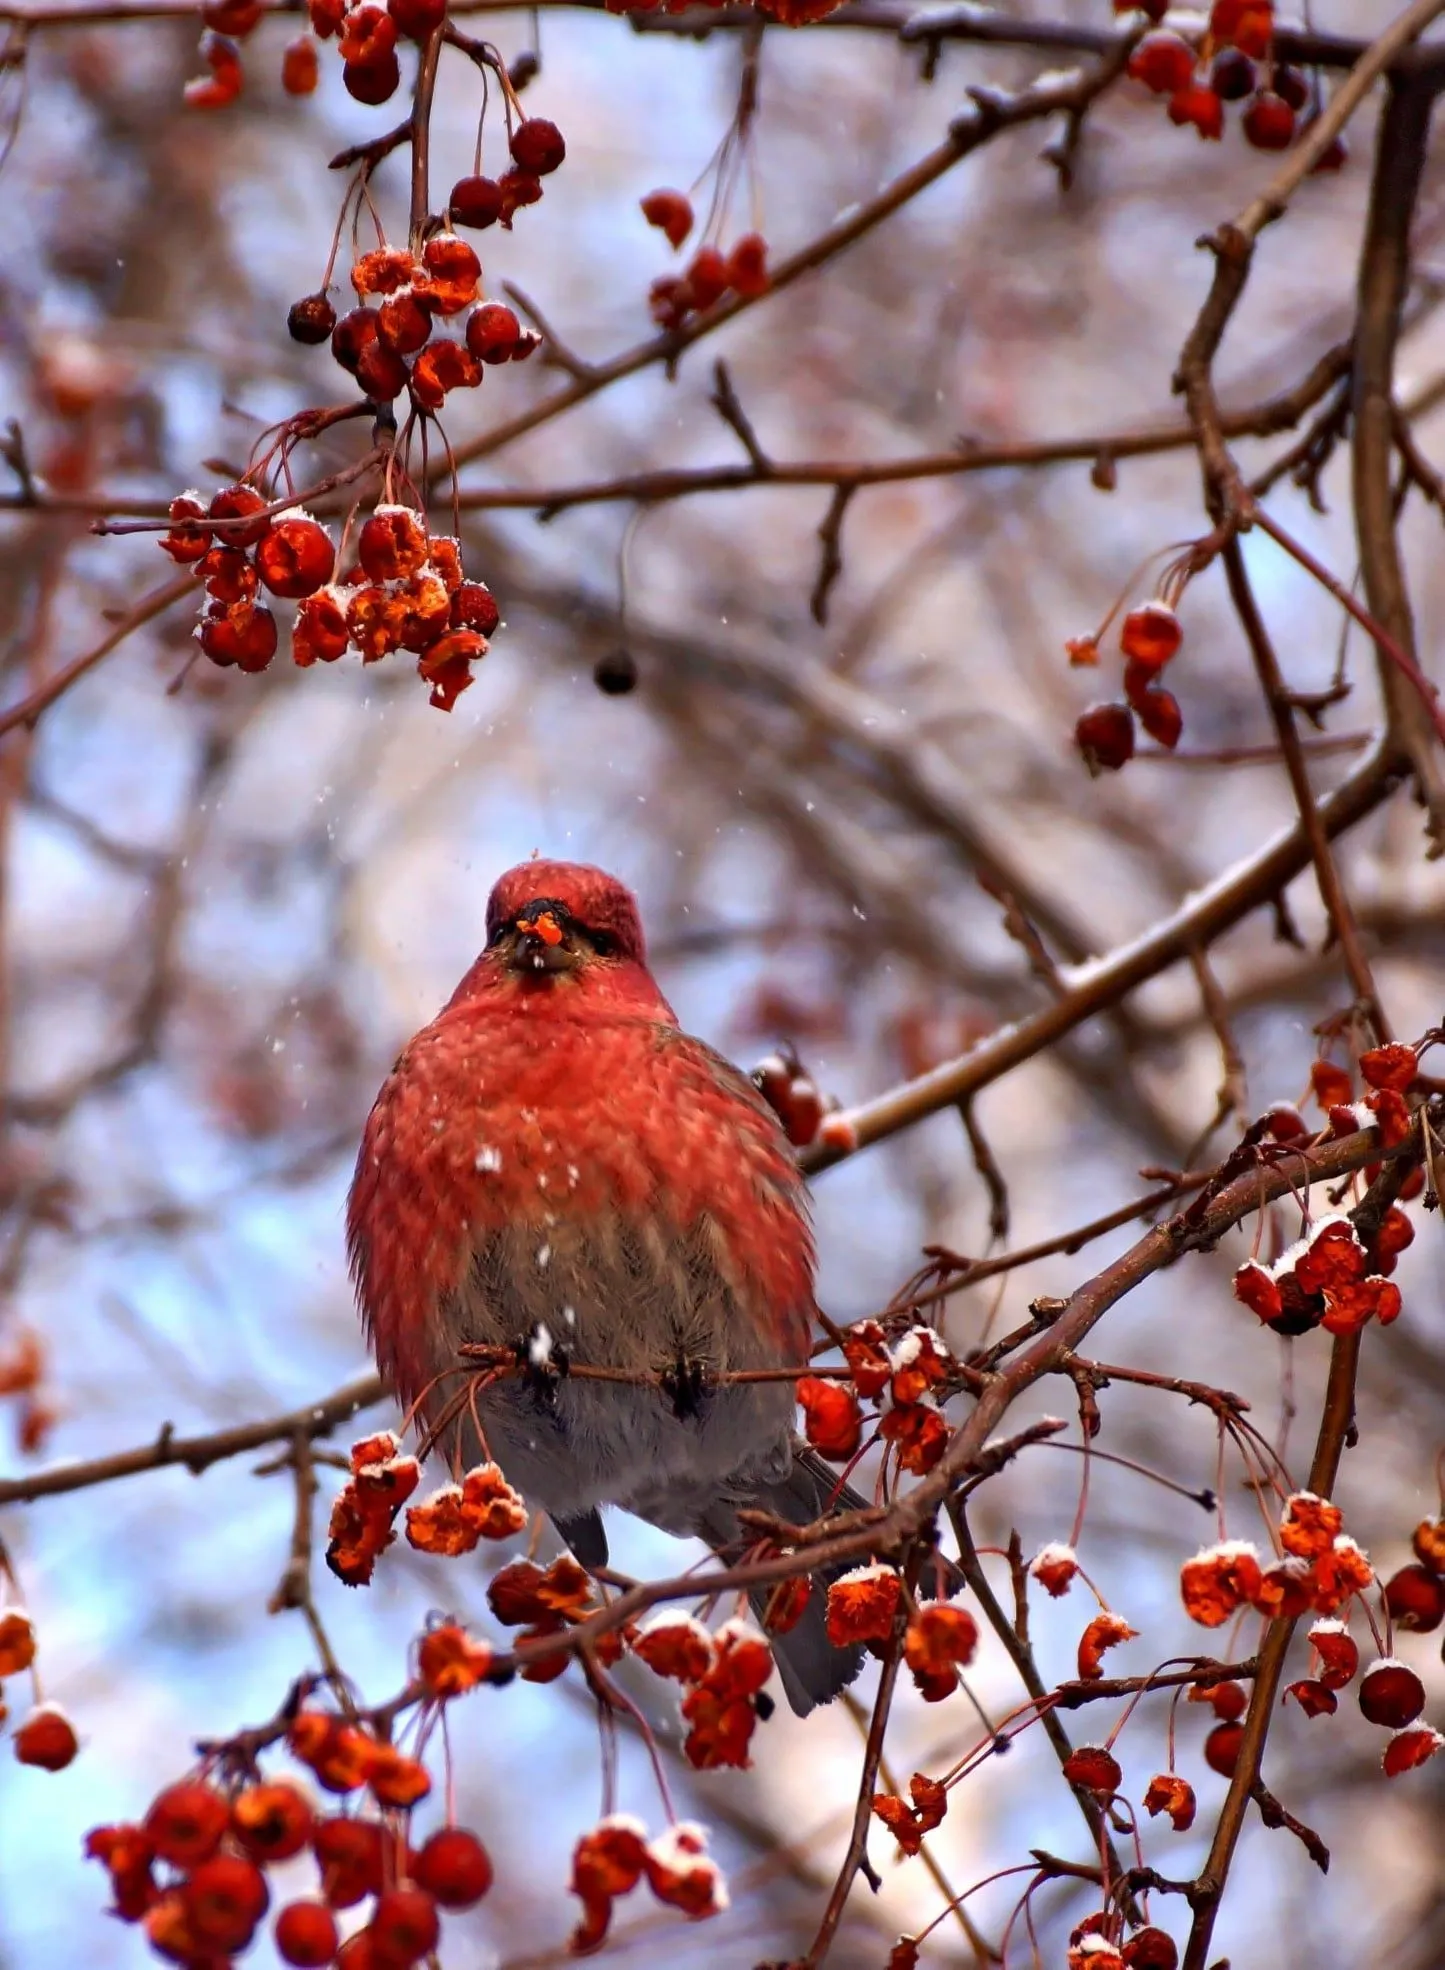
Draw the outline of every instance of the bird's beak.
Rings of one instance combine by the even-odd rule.
[[[531,918],[518,919],[514,961],[518,969],[534,973],[558,973],[574,969],[579,961],[579,956],[552,912],[544,909]]]

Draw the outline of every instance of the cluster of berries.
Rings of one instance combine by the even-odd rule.
[[[945,1600],[913,1605],[904,1633],[904,1659],[925,1702],[939,1702],[952,1695],[958,1686],[957,1670],[971,1663],[978,1643],[978,1624],[967,1610]],[[893,1638],[903,1601],[903,1580],[895,1566],[871,1562],[847,1571],[829,1586],[825,1621],[830,1641],[838,1648],[863,1645],[880,1655]]]
[[[1198,46],[1177,33],[1163,29],[1145,34],[1129,55],[1128,74],[1154,93],[1168,98],[1169,119],[1177,125],[1193,125],[1202,139],[1218,141],[1223,135],[1225,103],[1244,103],[1240,127],[1247,143],[1260,150],[1279,151],[1288,148],[1302,128],[1301,115],[1312,107],[1315,92],[1303,71],[1273,58],[1274,10],[1270,0],[1214,0],[1205,34]],[[1346,157],[1343,141],[1337,138],[1316,162],[1315,170],[1339,169]],[[1142,8],[1156,20],[1164,18],[1165,6],[1151,4]]]
[[[1075,741],[1091,774],[1118,770],[1134,755],[1136,723],[1160,745],[1173,750],[1182,732],[1182,714],[1176,697],[1157,681],[1182,644],[1182,626],[1170,601],[1156,597],[1125,614],[1120,635],[1120,648],[1125,660],[1123,679],[1124,702],[1099,703],[1086,710],[1075,724]],[[1092,666],[1100,662],[1097,634],[1068,640],[1065,647],[1071,663],[1077,667]]]
[[[96,1826],[87,1837],[86,1852],[110,1871],[114,1913],[125,1922],[142,1924],[157,1955],[193,1970],[218,1970],[251,1944],[272,1900],[265,1870],[310,1852],[319,1868],[318,1896],[286,1903],[275,1915],[274,1949],[285,1964],[344,1970],[408,1970],[436,1949],[441,1911],[471,1908],[488,1892],[494,1875],[488,1853],[469,1830],[444,1826],[413,1850],[402,1817],[321,1816],[303,1791],[290,1781],[261,1779],[224,1789],[203,1773],[163,1789],[141,1822]],[[290,1747],[332,1793],[357,1790],[369,1755],[377,1763],[372,1795],[386,1804],[389,1789],[378,1781],[387,1754],[395,1768],[411,1765],[390,1747],[322,1713],[302,1711],[291,1726]],[[366,1923],[343,1944],[335,1914],[372,1899]]]
[[[339,318],[325,290],[300,298],[288,313],[288,329],[294,340],[313,345],[329,340],[333,356],[375,404],[390,403],[405,390],[418,414],[436,414],[451,390],[477,388],[483,380],[484,366],[524,360],[540,345],[540,335],[522,328],[513,310],[502,303],[478,301],[482,272],[475,250],[453,233],[443,230],[426,241],[419,259],[404,249],[381,246],[360,256],[350,274],[360,304]],[[459,341],[436,335],[437,323],[469,311]]]
[[[267,10],[259,0],[206,0],[200,9],[203,30],[198,51],[208,73],[186,82],[183,93],[186,106],[201,109],[224,108],[242,93],[244,78],[240,44],[251,34]],[[320,76],[317,42],[307,33],[290,40],[282,55],[281,80],[286,93],[302,97],[314,93]]]
[[[41,1336],[32,1328],[25,1326],[15,1331],[11,1345],[0,1356],[0,1400],[14,1398],[14,1438],[21,1455],[32,1456],[41,1451],[59,1416],[57,1403],[47,1386],[47,1347]]]
[[[658,1901],[681,1910],[694,1921],[721,1913],[730,1905],[725,1882],[717,1865],[706,1853],[706,1831],[694,1822],[676,1822],[649,1843],[643,1823],[629,1815],[613,1813],[578,1841],[573,1858],[571,1889],[583,1903],[583,1915],[568,1945],[573,1954],[588,1954],[600,1948],[608,1935],[615,1901],[633,1890],[644,1878]]]
[[[447,205],[453,223],[480,230],[498,222],[509,231],[516,210],[539,202],[545,194],[541,180],[557,170],[566,157],[566,143],[558,126],[547,119],[532,117],[521,120],[508,136],[512,166],[496,179],[476,172],[455,183]]]
[[[659,276],[649,290],[649,307],[655,323],[665,330],[679,330],[692,315],[701,314],[731,293],[743,299],[755,299],[768,291],[767,245],[761,234],[752,231],[738,238],[726,255],[717,245],[703,243],[695,252],[682,274]],[[691,232],[695,220],[692,205],[683,193],[661,188],[646,195],[639,204],[648,223],[662,231],[675,251],[679,250]]]
[[[37,1701],[12,1735],[12,1746],[17,1762],[53,1772],[66,1768],[79,1750],[75,1730],[64,1710],[57,1704]],[[7,1677],[33,1671],[37,1647],[34,1625],[26,1610],[18,1605],[0,1606],[0,1686]],[[0,1692],[0,1726],[4,1725],[9,1709]]]
[[[1384,1584],[1385,1608],[1395,1629],[1416,1633],[1433,1633],[1445,1619],[1445,1516],[1422,1520],[1414,1530],[1412,1542],[1416,1558],[1403,1566]]]
[[[500,618],[495,600],[484,584],[465,580],[456,538],[430,535],[423,517],[408,506],[379,505],[358,531],[355,562],[338,575],[338,553],[325,527],[300,508],[273,512],[258,488],[243,482],[222,489],[207,503],[199,492],[184,493],[169,504],[171,525],[158,544],[175,561],[193,567],[206,595],[195,637],[213,664],[254,672],[266,669],[279,646],[276,619],[259,592],[298,603],[290,637],[293,660],[301,667],[355,653],[368,664],[402,649],[418,655],[418,674],[431,686],[431,704],[447,711],[473,680],[471,666],[485,655]]]
[[[844,1335],[843,1350],[853,1385],[812,1376],[802,1377],[796,1387],[809,1441],[822,1457],[848,1463],[864,1448],[861,1399],[878,1403],[876,1438],[893,1449],[899,1470],[920,1476],[934,1467],[947,1445],[949,1430],[940,1403],[964,1385],[959,1364],[932,1328],[914,1324],[891,1341],[880,1322],[869,1319],[854,1324]]]

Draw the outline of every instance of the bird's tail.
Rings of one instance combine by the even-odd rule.
[[[854,1562],[846,1561],[813,1575],[808,1603],[800,1619],[786,1632],[771,1634],[770,1639],[784,1689],[794,1713],[805,1716],[817,1705],[831,1701],[859,1675],[865,1655],[861,1646],[834,1647],[826,1631],[827,1586]],[[866,1502],[805,1445],[797,1447],[788,1476],[753,1492],[745,1502],[800,1527],[831,1514],[864,1508]],[[736,1545],[740,1533],[731,1504],[719,1503],[701,1524],[703,1535],[716,1547]],[[773,1589],[770,1585],[756,1590],[751,1597],[755,1613],[762,1618]]]

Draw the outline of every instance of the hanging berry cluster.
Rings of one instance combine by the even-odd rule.
[[[1318,111],[1318,82],[1273,55],[1275,21],[1272,0],[1213,0],[1205,33],[1197,42],[1171,30],[1159,29],[1144,35],[1129,56],[1128,75],[1154,93],[1168,98],[1169,119],[1179,126],[1192,125],[1202,139],[1218,141],[1223,135],[1226,103],[1245,103],[1239,124],[1247,144],[1264,151],[1286,150]],[[1344,142],[1337,138],[1315,163],[1314,170],[1337,170],[1345,160]],[[1168,11],[1164,5],[1117,5],[1116,12],[1144,11],[1157,22]]]
[[[195,638],[213,664],[255,672],[266,670],[278,647],[278,622],[260,592],[298,604],[291,626],[291,657],[300,668],[352,654],[369,664],[401,650],[416,655],[418,674],[431,686],[431,704],[448,711],[472,681],[472,665],[485,654],[500,611],[486,586],[464,579],[458,540],[430,534],[424,518],[409,506],[381,503],[359,527],[354,561],[338,572],[341,557],[327,529],[301,508],[274,509],[258,486],[242,481],[221,490],[207,503],[199,492],[184,493],[170,504],[171,527],[158,543],[174,560],[192,567],[204,595]]]
[[[73,1761],[79,1746],[73,1725],[60,1705],[43,1701],[35,1666],[37,1643],[33,1621],[22,1605],[0,1605],[0,1727],[5,1723],[8,1712],[3,1693],[4,1679],[29,1673],[34,1702],[12,1734],[12,1748],[18,1763],[50,1771],[62,1770]],[[0,1554],[0,1577],[7,1571]]]
[[[1121,627],[1120,649],[1124,659],[1123,700],[1089,706],[1076,723],[1074,739],[1091,774],[1120,770],[1135,753],[1136,724],[1159,744],[1171,750],[1177,745],[1184,723],[1177,698],[1159,683],[1160,675],[1182,645],[1183,631],[1174,604],[1184,581],[1177,579],[1170,596],[1161,595],[1126,613]],[[1096,634],[1069,640],[1066,647],[1071,663],[1080,668],[1099,663],[1099,641],[1108,626],[1107,622]]]
[[[801,1148],[816,1142],[847,1153],[858,1147],[856,1131],[841,1111],[837,1097],[823,1094],[791,1043],[783,1041],[752,1070],[751,1079],[780,1120],[791,1144]]]
[[[159,1957],[198,1970],[225,1963],[250,1946],[272,1904],[268,1870],[309,1854],[317,1869],[316,1893],[281,1905],[272,1924],[273,1945],[282,1962],[296,1966],[346,1965],[346,1970],[407,1970],[436,1950],[443,1912],[473,1908],[493,1884],[492,1861],[474,1833],[452,1824],[439,1827],[416,1848],[411,1843],[411,1811],[431,1790],[427,1769],[365,1728],[318,1710],[302,1709],[290,1724],[286,1747],[325,1791],[349,1800],[352,1810],[328,1814],[292,1779],[264,1777],[242,1751],[222,1747],[211,1763],[160,1791],[141,1822],[97,1826],[87,1837],[86,1852],[109,1871],[115,1916],[141,1926]],[[343,1945],[336,1915],[369,1902],[365,1922]]]
[[[663,275],[654,280],[649,291],[649,309],[659,328],[679,330],[693,315],[701,314],[732,293],[742,299],[755,299],[768,291],[767,244],[758,232],[749,232],[739,237],[725,254],[718,245],[705,242],[698,246],[681,275]],[[663,232],[674,251],[680,250],[693,229],[694,215],[690,200],[680,191],[661,189],[648,193],[639,203],[647,223]]]

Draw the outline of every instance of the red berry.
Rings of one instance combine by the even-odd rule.
[[[266,1865],[293,1857],[309,1843],[313,1825],[311,1808],[298,1788],[284,1780],[251,1785],[237,1795],[231,1805],[231,1832],[254,1860]],[[312,608],[323,598],[310,598]],[[344,648],[344,617],[342,621]]]
[[[355,374],[364,350],[376,340],[379,332],[379,310],[369,307],[358,307],[343,315],[336,323],[331,335],[331,346],[333,355],[339,364],[350,373]]]
[[[332,1908],[347,1908],[380,1891],[383,1871],[383,1831],[378,1822],[338,1817],[317,1822],[312,1833],[312,1847],[322,1874],[322,1894]]]
[[[368,106],[378,105],[388,100],[394,93],[400,82],[400,69],[396,54],[393,50],[370,63],[345,62],[342,77],[344,86],[354,99]]]
[[[1310,101],[1310,86],[1307,78],[1302,70],[1284,63],[1275,63],[1271,79],[1274,93],[1285,101],[1290,108],[1298,112],[1304,109]]]
[[[59,1705],[48,1703],[36,1707],[15,1730],[12,1742],[17,1762],[54,1772],[64,1769],[72,1762],[79,1748],[74,1728]]]
[[[1215,1724],[1206,1738],[1204,1748],[1205,1760],[1212,1770],[1227,1778],[1232,1777],[1237,1763],[1243,1737],[1243,1725],[1236,1721],[1226,1721]]]
[[[319,76],[318,45],[308,36],[303,35],[289,42],[283,52],[281,77],[284,91],[296,96],[308,95],[315,92]]]
[[[767,244],[758,233],[748,233],[736,241],[727,262],[728,284],[743,299],[755,299],[767,292],[771,283],[767,268]]]
[[[679,248],[690,232],[694,221],[693,209],[689,200],[682,193],[668,189],[658,189],[644,196],[640,203],[640,208],[648,224],[661,230],[675,250]]]
[[[310,595],[330,581],[334,568],[334,547],[324,528],[308,517],[281,515],[256,550],[255,565],[261,581],[271,592],[286,599],[300,599]]]
[[[1445,1582],[1421,1564],[1411,1563],[1398,1570],[1385,1584],[1384,1593],[1386,1607],[1396,1628],[1412,1632],[1432,1632],[1445,1618]]]
[[[216,1850],[230,1819],[230,1809],[224,1796],[216,1788],[200,1780],[183,1781],[163,1790],[152,1803],[144,1823],[145,1832],[157,1856],[179,1868],[188,1869],[209,1858]]]
[[[1152,600],[1125,615],[1120,638],[1121,650],[1130,661],[1156,672],[1162,669],[1177,652],[1182,642],[1182,628],[1173,609],[1162,601]]]
[[[1167,690],[1152,688],[1144,691],[1131,702],[1144,731],[1158,743],[1171,751],[1177,745],[1182,729],[1182,714],[1176,698]]]
[[[388,504],[377,509],[362,526],[356,550],[362,569],[371,581],[403,579],[417,573],[426,563],[429,545],[425,524],[411,508]]]
[[[355,370],[357,381],[368,397],[376,402],[389,402],[405,388],[408,380],[407,368],[401,356],[374,338],[362,351]]]
[[[259,0],[207,0],[200,12],[204,26],[224,35],[242,39],[253,30],[260,20],[263,10]]]
[[[521,336],[520,324],[512,309],[500,303],[488,302],[476,309],[468,319],[466,330],[467,347],[475,357],[485,363],[497,364],[510,360]]]
[[[527,118],[513,131],[510,141],[511,154],[516,165],[523,172],[535,177],[545,176],[556,170],[566,157],[566,147],[562,133],[554,123],[542,118]]]
[[[446,12],[446,0],[387,0],[388,10],[400,33],[419,43],[425,42],[444,21]]]
[[[377,1900],[370,1925],[375,1946],[382,1956],[401,1970],[415,1963],[433,1949],[439,1937],[439,1922],[435,1900],[424,1890],[416,1887],[400,1888],[385,1891]]]
[[[472,629],[485,637],[491,636],[501,622],[499,608],[491,592],[484,584],[469,581],[462,583],[450,600],[450,619],[452,627]]]
[[[201,560],[208,553],[212,536],[209,528],[193,524],[205,518],[206,508],[202,501],[190,495],[183,495],[171,500],[168,510],[172,525],[168,532],[160,536],[158,544],[177,563],[188,564]]]
[[[337,1926],[331,1910],[323,1902],[301,1901],[284,1906],[277,1916],[274,1932],[277,1951],[284,1962],[305,1970],[316,1970],[333,1962],[339,1943]]]
[[[1210,33],[1215,43],[1236,46],[1247,55],[1260,59],[1268,54],[1273,35],[1273,0],[1215,0],[1210,15]]]
[[[183,1904],[190,1927],[198,1939],[216,1949],[232,1954],[245,1948],[269,1903],[269,1893],[263,1875],[251,1860],[221,1853],[195,1866],[181,1889]]]
[[[442,233],[427,242],[423,251],[423,260],[428,277],[420,288],[421,297],[430,308],[445,316],[456,314],[476,300],[481,276],[481,264],[473,248],[453,233]]]
[[[256,673],[266,669],[277,647],[277,631],[274,617],[268,609],[262,606],[249,609],[239,623],[232,620],[229,612],[223,609],[220,615],[209,615],[199,626],[198,639],[204,652],[223,668],[234,663],[244,671]]]
[[[344,63],[375,66],[393,54],[397,39],[397,23],[384,7],[373,4],[362,4],[347,14],[342,24],[338,51]]]
[[[1127,73],[1156,94],[1173,95],[1187,88],[1193,76],[1195,64],[1195,51],[1181,38],[1171,32],[1161,31],[1144,34],[1129,58]]]
[[[377,338],[388,348],[400,355],[414,354],[425,345],[431,334],[432,318],[415,293],[411,292],[387,297],[378,308]]]
[[[1425,1690],[1419,1676],[1404,1663],[1388,1657],[1376,1663],[1362,1678],[1358,1694],[1359,1707],[1366,1720],[1386,1728],[1399,1729],[1413,1722],[1425,1707]]]
[[[307,345],[318,345],[330,337],[337,324],[335,310],[324,292],[318,292],[301,298],[291,306],[287,320],[288,332],[294,340]]]
[[[222,526],[216,529],[217,540],[230,548],[244,548],[254,545],[263,538],[272,523],[264,511],[267,502],[254,487],[237,484],[217,492],[209,503],[208,516],[212,522],[255,514],[262,516],[250,524]]]
[[[479,175],[462,178],[452,188],[447,204],[452,222],[477,229],[483,229],[495,223],[502,214],[504,200],[500,185],[491,178]]]
[[[1167,1932],[1152,1926],[1141,1929],[1124,1943],[1122,1953],[1126,1970],[1176,1970],[1179,1960],[1177,1946]]]
[[[1255,86],[1255,68],[1250,59],[1236,49],[1226,48],[1217,53],[1210,68],[1209,84],[1217,95],[1225,102],[1241,101],[1253,93]]]
[[[1108,703],[1090,707],[1078,720],[1075,729],[1075,741],[1092,776],[1103,770],[1117,771],[1133,756],[1135,741],[1133,718],[1127,706]]]
[[[1294,110],[1279,96],[1270,92],[1260,92],[1244,113],[1242,127],[1245,138],[1254,147],[1268,152],[1286,149],[1293,140],[1296,120]]]
[[[1200,83],[1191,83],[1171,98],[1168,107],[1169,119],[1177,125],[1193,124],[1202,139],[1218,141],[1221,137],[1223,129],[1223,102],[1214,90]]]
[[[429,1838],[415,1859],[412,1871],[417,1884],[431,1895],[443,1908],[458,1909],[471,1907],[485,1895],[492,1884],[493,1868],[486,1851],[474,1834],[462,1828],[442,1828]]]
[[[727,292],[729,284],[728,263],[715,247],[705,246],[699,249],[688,266],[685,277],[692,292],[695,308],[700,311],[707,309]]]

